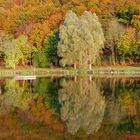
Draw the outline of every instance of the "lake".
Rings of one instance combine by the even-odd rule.
[[[34,80],[17,80],[14,78],[0,78],[0,140],[119,140],[140,138],[140,78],[118,77],[96,77],[88,76],[72,77],[69,76],[65,77],[39,77]]]

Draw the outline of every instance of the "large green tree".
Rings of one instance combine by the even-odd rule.
[[[86,68],[89,64],[90,69],[92,64],[96,64],[97,60],[100,58],[100,54],[101,50],[104,46],[104,36],[102,28],[97,16],[96,15],[95,13],[93,14],[90,12],[85,11],[83,15],[79,17],[74,13],[71,11],[70,11],[66,14],[65,18],[64,25],[60,27],[60,41],[58,45],[58,56],[63,59],[61,59],[60,64],[64,66],[67,65],[75,65],[75,68],[77,64],[81,67],[82,67]]]

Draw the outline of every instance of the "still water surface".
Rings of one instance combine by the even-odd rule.
[[[35,80],[22,80],[18,81],[13,78],[9,79],[4,78],[0,80],[0,140],[123,140],[128,138],[128,137],[140,135],[140,78],[98,78],[88,77],[81,77],[43,78],[38,78]]]

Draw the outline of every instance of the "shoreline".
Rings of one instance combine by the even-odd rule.
[[[119,76],[136,76],[140,77],[140,67],[127,66],[125,67],[96,67],[91,70],[87,69],[75,69],[77,70],[70,68],[72,69],[60,68],[26,68],[8,69],[0,69],[0,77],[10,77],[21,76],[36,75],[38,77],[56,76],[66,76],[87,75],[102,76],[108,76],[112,75]]]

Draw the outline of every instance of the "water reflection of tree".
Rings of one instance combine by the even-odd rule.
[[[108,89],[110,89],[110,94],[107,98],[109,106],[110,112],[110,113],[113,112],[112,115],[115,115],[111,118],[115,121],[114,119],[117,117],[120,117],[120,119],[118,118],[118,121],[121,120],[121,118],[125,118],[122,116],[131,115],[135,115],[136,113],[136,108],[133,107],[136,106],[138,97],[140,93],[140,89],[139,86],[140,82],[139,80],[131,79],[112,79],[108,81],[108,86],[109,84]],[[106,81],[106,80],[104,81],[102,80],[103,83],[101,84],[105,86],[104,84]],[[106,90],[104,90],[104,94],[106,94]],[[118,111],[118,115],[116,114]],[[131,108],[131,112],[130,110]]]
[[[61,106],[61,116],[62,120],[66,122],[66,124],[67,128],[70,133],[75,134],[77,131],[82,129],[83,130],[88,134],[93,133],[99,130],[100,126],[102,122],[106,105],[105,100],[105,99],[100,92],[100,85],[97,86],[97,83],[88,79],[84,78],[80,78],[75,82],[70,80],[66,81],[64,80],[62,83],[62,89],[59,90],[59,99]]]
[[[3,86],[2,94],[0,96],[0,139],[11,139],[9,140],[16,139],[20,139],[33,140],[37,139],[38,140],[42,140],[42,138],[45,140],[52,139],[56,139],[60,136],[60,132],[64,131],[64,127],[58,116],[55,115],[50,108],[45,106],[44,100],[43,96],[40,95],[36,97],[33,96],[30,83],[32,82],[28,81],[17,81],[14,79],[7,79],[4,85]]]
[[[4,92],[0,95],[0,113],[3,113],[11,110],[17,107],[18,107],[25,110],[26,109],[28,108],[28,101],[30,100],[30,96],[27,91],[25,93],[26,86],[22,87],[19,84],[15,79],[8,79],[10,80],[6,80]]]
[[[139,109],[140,105],[140,80],[136,80],[132,79],[130,80],[126,80],[124,85],[120,91],[120,93],[119,100],[121,104],[125,109],[127,113],[127,117],[124,121],[123,124],[121,121],[120,128],[120,129],[128,131],[134,131],[138,133],[140,133],[136,130],[138,130],[139,127],[140,129],[140,121],[139,123],[140,111]]]
[[[58,99],[58,93],[59,85],[59,81],[58,79],[42,78],[37,78],[34,82],[34,89],[33,91],[36,96],[42,96],[44,98],[46,106],[50,107],[54,112],[58,113],[60,108],[60,105]]]
[[[138,128],[140,128],[140,124],[138,127],[139,121],[139,119],[140,113],[138,109],[140,104],[139,105],[140,101],[139,95],[140,93],[140,89],[139,84],[140,86],[140,80],[123,78],[124,79],[108,79],[108,82],[106,82],[106,79],[102,79],[102,88],[104,92],[104,95],[106,95],[107,104],[105,116],[103,122],[104,120],[104,124],[101,129],[101,130],[103,133],[102,137],[105,139],[113,139],[115,138],[117,140],[124,139],[124,133],[132,132],[130,133],[134,134],[132,133],[138,134]]]

